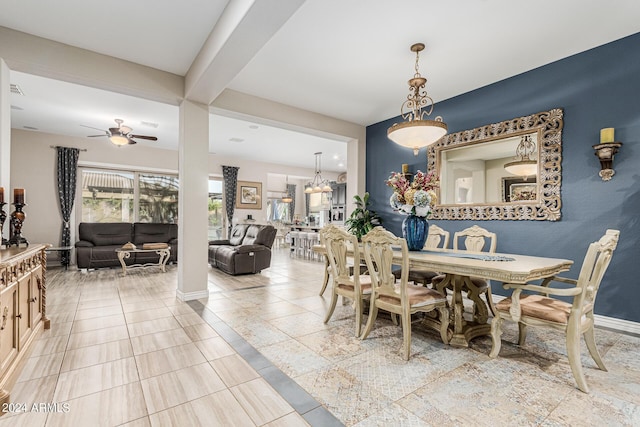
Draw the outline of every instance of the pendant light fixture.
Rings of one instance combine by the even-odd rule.
[[[530,157],[536,152],[536,145],[529,134],[522,137],[522,138],[516,149],[516,161],[511,162],[504,164],[504,169],[511,174],[514,175],[526,177],[536,175],[537,171],[537,161]]]
[[[427,79],[421,76],[419,72],[419,54],[426,46],[422,43],[417,43],[411,46],[411,51],[416,53],[415,70],[415,74],[408,82],[410,89],[406,100],[401,107],[401,115],[405,122],[395,124],[388,129],[388,137],[397,144],[413,149],[414,155],[418,155],[419,149],[427,146],[437,141],[447,133],[447,125],[442,121],[442,117],[438,116],[433,120],[427,119],[433,111],[433,99],[428,96],[425,86]]]
[[[321,158],[322,152],[314,152],[315,158],[315,175],[312,181],[305,186],[304,192],[308,194],[313,193],[329,193],[333,191],[328,181],[323,179],[321,175]]]
[[[285,193],[281,200],[284,203],[291,203],[293,200],[292,196],[289,191],[288,179],[288,175],[286,176]]]

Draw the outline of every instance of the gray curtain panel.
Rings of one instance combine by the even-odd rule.
[[[70,216],[73,208],[75,197],[77,178],[77,167],[79,155],[79,149],[66,147],[57,147],[57,176],[59,203],[63,221],[62,225],[61,242],[62,247],[70,246]],[[63,266],[68,267],[70,260],[70,251],[60,251],[61,258],[60,261]]]
[[[289,222],[293,222],[294,214],[295,210],[296,190],[296,184],[287,184],[287,189],[286,187],[287,192],[291,195],[292,199],[292,202],[290,203],[289,212]]]
[[[305,193],[305,216],[308,218],[310,214],[310,195],[309,193]]]
[[[225,203],[228,222],[228,231],[227,236],[230,236],[232,226],[232,222],[235,206],[235,199],[237,187],[237,178],[239,167],[229,166],[222,166],[225,195]]]

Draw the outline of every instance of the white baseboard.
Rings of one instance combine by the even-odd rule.
[[[594,315],[595,325],[597,326],[606,328],[621,332],[631,333],[640,335],[640,323],[605,316],[599,315]]]
[[[176,297],[180,300],[184,302],[188,301],[201,299],[208,298],[209,296],[209,291],[205,289],[200,291],[190,292],[185,293],[178,289],[176,291]]]
[[[601,315],[594,314],[595,326],[601,327],[621,332],[627,333],[640,334],[640,323],[625,320]],[[504,296],[492,294],[492,298],[495,304],[496,303],[505,298]]]

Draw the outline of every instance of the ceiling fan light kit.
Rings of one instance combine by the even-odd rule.
[[[129,144],[129,140],[126,136],[116,135],[111,135],[109,138],[111,142],[115,145],[120,146]]]

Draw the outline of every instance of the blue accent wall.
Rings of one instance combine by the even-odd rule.
[[[514,253],[571,259],[575,261],[574,267],[562,276],[577,278],[588,245],[601,237],[608,228],[621,230],[620,241],[600,289],[595,308],[597,314],[636,322],[640,321],[640,33],[625,38],[435,104],[433,116],[441,115],[452,133],[556,108],[564,109],[562,168],[562,217],[560,221],[430,221],[452,233],[475,224],[498,234],[498,252]],[[402,118],[396,117],[367,127],[366,186],[371,195],[372,207],[383,219],[383,225],[397,235],[401,235],[402,215],[393,212],[388,203],[392,190],[383,183],[392,171],[400,171],[403,163],[409,164],[410,172],[426,169],[426,149],[422,149],[417,157],[408,149],[391,142],[386,135],[387,128]],[[624,144],[614,160],[615,176],[607,183],[597,175],[601,167],[591,145],[599,143],[600,128],[614,127],[616,139]],[[495,61],[517,60],[517,55],[496,55]],[[507,295],[500,285],[494,284],[493,293]],[[475,72],[470,65],[469,73]]]

